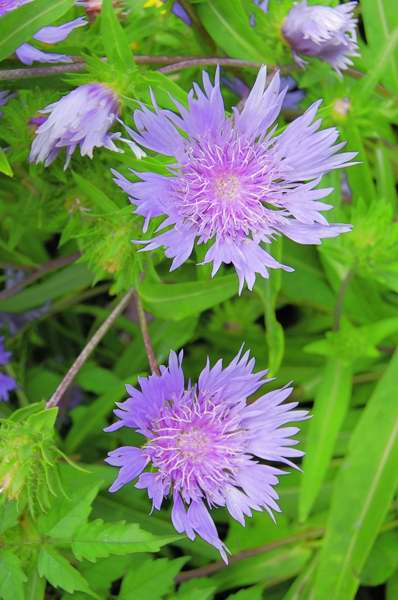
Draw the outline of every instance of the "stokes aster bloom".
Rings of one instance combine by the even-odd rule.
[[[247,398],[260,389],[265,382],[265,371],[253,373],[255,361],[249,358],[249,352],[240,354],[223,370],[221,359],[211,368],[208,361],[196,385],[185,384],[182,366],[182,353],[178,356],[171,352],[168,367],[160,367],[161,374],[139,379],[141,391],[127,385],[130,398],[115,409],[115,415],[121,420],[106,429],[112,431],[124,426],[135,429],[147,439],[143,448],[125,446],[110,452],[106,460],[111,465],[120,467],[120,472],[109,491],[115,492],[138,477],[136,488],[146,488],[156,510],[160,509],[164,497],[171,494],[173,498],[172,523],[179,533],[185,532],[192,541],[198,535],[217,548],[227,563],[226,548],[220,539],[207,507],[225,506],[232,517],[244,525],[246,516],[251,516],[253,510],[266,510],[273,519],[272,511],[280,511],[277,503],[278,495],[274,489],[282,470],[267,464],[260,464],[259,459],[295,466],[290,459],[302,456],[302,452],[292,447],[298,442],[292,438],[298,431],[298,427],[281,427],[290,422],[296,422],[307,418],[307,411],[295,410],[297,402],[282,404],[293,389],[288,387],[264,394],[251,404],[247,404]],[[147,465],[151,471],[142,473]]]
[[[53,44],[65,40],[74,29],[86,25],[86,20],[83,18],[78,18],[59,26],[48,26],[41,29],[33,36],[34,39],[47,44]],[[20,61],[24,64],[31,65],[34,61],[47,63],[60,62],[73,62],[70,56],[60,54],[44,52],[27,43],[25,43],[16,49],[15,53]],[[16,9],[23,5],[31,2],[33,0],[0,0],[0,17],[11,11]]]
[[[66,169],[76,147],[80,146],[81,157],[87,155],[92,158],[94,148],[102,146],[114,151],[119,151],[113,141],[120,138],[121,133],[108,133],[119,114],[119,101],[115,92],[109,87],[100,83],[91,83],[80,86],[56,102],[47,106],[41,113],[49,115],[41,125],[37,128],[30,155],[30,162],[44,162],[46,167],[54,160],[62,148],[66,148]]]
[[[339,73],[353,63],[349,56],[359,56],[356,34],[357,19],[352,16],[358,2],[350,2],[333,7],[317,5],[307,6],[307,0],[302,2],[295,5],[288,14],[282,26],[282,32],[292,49],[295,61],[302,67],[307,63],[299,55],[315,56],[327,62]]]
[[[0,373],[0,401],[8,401],[9,396],[9,392],[13,391],[16,387],[16,383],[13,378],[1,372]],[[4,338],[0,336],[0,366],[4,366],[9,362],[11,357],[11,353],[6,351],[4,345]]]
[[[131,182],[115,171],[115,182],[127,192],[132,203],[136,205],[136,213],[145,216],[144,231],[152,217],[167,216],[159,228],[170,228],[149,241],[140,241],[150,250],[164,246],[166,256],[174,259],[170,269],[178,268],[190,256],[196,239],[200,243],[213,242],[205,256],[204,263],[213,262],[213,276],[222,263],[232,263],[237,271],[241,290],[245,281],[251,290],[257,273],[267,278],[269,267],[292,270],[278,262],[261,247],[262,242],[270,243],[275,235],[283,234],[299,243],[316,245],[325,237],[333,237],[350,229],[347,225],[329,225],[321,212],[332,207],[317,201],[329,194],[333,189],[315,189],[324,174],[332,169],[350,165],[355,152],[337,154],[345,143],[335,144],[339,133],[334,127],[319,132],[321,120],[314,120],[320,102],[316,102],[302,115],[289,124],[281,134],[275,135],[276,126],[272,127],[280,112],[287,89],[280,91],[280,79],[277,73],[266,89],[266,68],[262,67],[241,112],[235,108],[232,119],[225,116],[218,71],[213,86],[207,74],[203,74],[204,92],[196,83],[188,98],[188,109],[174,100],[180,114],[158,108],[153,97],[154,113],[144,106],[133,114],[138,132],[129,131],[135,142],[156,152],[174,157],[174,163],[169,166],[169,176],[152,173],[139,173],[140,182]]]

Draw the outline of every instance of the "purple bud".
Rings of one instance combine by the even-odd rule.
[[[81,155],[92,158],[94,147],[105,147],[114,151],[119,151],[113,140],[121,138],[119,133],[110,134],[109,130],[119,115],[119,101],[115,92],[109,87],[100,83],[90,83],[78,87],[58,101],[47,106],[41,113],[48,115],[44,123],[39,126],[31,148],[30,161],[38,163],[43,161],[46,167],[54,160],[62,148],[66,148],[66,168],[75,149],[79,146]]]
[[[317,57],[327,62],[339,73],[353,63],[350,56],[358,56],[358,48],[356,34],[357,19],[352,15],[357,3],[353,1],[333,7],[317,5],[308,6],[306,1],[295,5],[288,14],[282,26],[283,35],[292,48],[293,56],[297,64],[303,67],[307,63],[300,55]]]

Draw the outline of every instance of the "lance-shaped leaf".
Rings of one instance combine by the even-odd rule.
[[[374,391],[353,434],[347,456],[336,478],[327,530],[320,556],[320,561],[315,580],[310,596],[311,600],[322,600],[326,598],[339,598],[339,600],[353,600],[359,584],[359,576],[389,508],[398,483],[398,407],[396,396],[398,381],[398,351],[396,351],[385,372]]]
[[[101,13],[101,34],[107,58],[120,67],[130,69],[133,65],[133,56],[131,52],[125,30],[122,27],[115,13],[113,6],[112,0],[104,0]]]
[[[321,374],[320,384],[317,389],[312,416],[309,427],[303,466],[303,473],[299,501],[299,515],[301,522],[306,519],[314,504],[326,475],[333,453],[337,437],[347,412],[351,396],[352,382],[352,368],[350,364],[336,357],[330,357],[327,362]]]
[[[165,319],[169,319],[178,320],[191,315],[199,313],[212,307],[228,299],[237,293],[237,279],[235,275],[230,275],[222,277],[216,277],[207,281],[199,281],[176,284],[168,284],[144,282],[139,286],[140,295],[150,312]]]

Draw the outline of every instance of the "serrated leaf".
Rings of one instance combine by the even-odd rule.
[[[89,482],[84,486],[80,485],[72,495],[72,490],[67,490],[68,496],[59,498],[54,504],[50,512],[41,516],[38,522],[38,526],[40,531],[50,537],[59,541],[65,540],[69,540],[77,530],[85,524],[91,511],[91,505],[98,492],[99,488],[98,483]]]
[[[168,284],[144,282],[139,286],[139,292],[141,297],[149,311],[165,319],[179,320],[191,315],[197,314],[214,306],[228,299],[237,293],[237,279],[235,275],[227,275],[229,276],[216,277],[207,281],[199,281],[176,284]]]
[[[322,600],[334,596],[340,600],[353,600],[359,585],[359,576],[386,515],[398,483],[398,405],[396,399],[396,391],[398,383],[398,352],[396,352],[370,398],[351,439],[348,454],[335,480],[334,489],[326,534],[320,555],[320,560],[316,578],[310,596],[311,600]]]
[[[161,546],[171,541],[169,537],[157,538],[152,534],[143,530],[136,524],[128,524],[124,522],[120,522],[104,523],[100,518],[79,528],[71,540],[72,544],[72,550],[78,560],[88,560],[94,563],[97,558],[105,558],[112,554],[124,555],[134,552],[155,552],[159,550]]]
[[[43,27],[51,24],[69,10],[74,5],[74,0],[35,0],[35,1],[22,6],[2,16],[0,20],[0,60],[2,60],[11,54],[21,45],[26,42]]]
[[[52,586],[57,588],[61,588],[68,592],[72,593],[76,591],[81,591],[95,597],[84,577],[54,548],[49,546],[45,546],[40,549],[38,560],[38,571],[41,577],[45,577]]]
[[[22,569],[20,559],[14,554],[10,550],[0,550],[0,597],[4,600],[25,600],[24,590],[23,585],[27,578]]]
[[[107,58],[112,62],[123,68],[131,68],[133,64],[133,56],[130,48],[125,30],[122,27],[115,13],[113,6],[112,0],[104,0],[102,4],[101,15],[101,34]]]
[[[188,561],[188,556],[171,561],[166,559],[151,560],[150,558],[146,559],[129,572],[123,580],[119,598],[119,600],[129,600],[133,597],[138,598],[147,598],[153,600],[162,600],[172,587],[175,577],[182,567]]]

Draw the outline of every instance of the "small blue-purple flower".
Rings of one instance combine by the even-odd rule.
[[[24,64],[30,65],[34,62],[50,63],[59,62],[72,62],[71,57],[63,54],[44,52],[40,50],[28,43],[24,43],[16,49],[15,53],[20,61]],[[59,26],[48,26],[41,29],[33,36],[35,40],[49,44],[53,44],[65,40],[73,30],[86,25],[86,20],[80,17]],[[0,0],[0,17],[18,8],[23,5],[31,2],[33,0]]]
[[[8,100],[14,96],[14,94],[8,91],[0,91],[0,106],[4,106],[8,101]],[[0,116],[1,118],[3,114],[1,110],[0,112]]]
[[[115,492],[138,477],[135,487],[146,489],[155,509],[159,510],[164,498],[170,494],[173,498],[172,523],[179,533],[185,532],[191,540],[198,535],[218,549],[227,563],[227,550],[220,538],[208,509],[215,507],[226,507],[232,517],[244,525],[246,516],[252,516],[252,510],[266,510],[273,519],[273,511],[279,512],[278,495],[274,488],[282,471],[266,462],[278,462],[294,467],[293,459],[302,456],[302,452],[293,447],[299,442],[292,437],[299,431],[297,427],[283,427],[288,423],[304,420],[308,416],[305,410],[296,410],[297,402],[283,403],[293,389],[288,387],[266,393],[248,405],[247,399],[266,383],[265,371],[254,373],[255,360],[246,352],[242,357],[240,352],[225,369],[220,359],[211,369],[209,361],[201,373],[197,384],[185,383],[182,365],[182,353],[170,353],[168,367],[162,366],[158,375],[138,379],[141,390],[127,386],[130,399],[118,405],[115,414],[120,420],[106,429],[111,432],[123,426],[134,429],[146,439],[142,447],[125,446],[108,453],[107,463],[120,468],[119,474],[109,491]]]
[[[186,11],[184,7],[180,4],[181,3],[177,1],[172,4],[171,12],[183,21],[186,25],[190,26],[192,25],[192,21],[189,15]],[[168,0],[163,0],[166,1]]]
[[[8,401],[9,397],[9,393],[16,388],[16,383],[14,379],[6,374],[0,371],[0,401]],[[5,350],[4,342],[4,338],[0,336],[0,366],[5,366],[9,362],[11,357],[11,353]]]
[[[251,290],[257,273],[268,278],[268,268],[292,269],[281,264],[263,249],[263,244],[269,244],[276,235],[283,234],[301,244],[317,244],[325,237],[334,237],[351,229],[349,225],[329,224],[321,212],[333,207],[318,201],[331,193],[332,188],[316,189],[323,175],[333,169],[349,166],[356,153],[338,153],[345,143],[335,143],[339,135],[335,128],[320,130],[321,119],[314,120],[320,102],[316,102],[303,114],[290,123],[282,133],[276,134],[276,122],[288,89],[280,89],[280,80],[278,72],[266,88],[266,68],[262,67],[241,112],[234,108],[232,118],[225,117],[218,72],[213,86],[207,74],[203,74],[204,92],[196,83],[189,94],[187,109],[174,99],[179,114],[159,108],[153,98],[154,112],[143,106],[133,114],[138,132],[129,132],[135,142],[155,152],[174,157],[167,176],[151,172],[135,174],[142,180],[132,182],[115,171],[115,181],[129,196],[136,209],[136,213],[145,217],[144,232],[153,217],[165,216],[158,230],[167,229],[144,243],[146,251],[165,246],[166,257],[173,258],[171,269],[176,269],[189,258],[195,242],[209,244],[203,263],[213,263],[213,276],[223,263],[232,263],[238,275],[241,290],[245,281]]]
[[[109,133],[110,129],[119,115],[120,106],[118,97],[114,90],[108,86],[100,83],[92,83],[79,86],[56,102],[47,106],[41,113],[48,115],[43,123],[37,128],[30,155],[30,162],[43,162],[47,167],[64,147],[66,151],[66,160],[65,167],[66,169],[76,148],[80,146],[80,155],[92,158],[95,147],[104,147],[113,151],[119,151],[114,142],[121,137],[121,133]]]
[[[358,49],[356,29],[357,19],[353,17],[353,12],[357,5],[357,1],[353,1],[333,7],[318,5],[307,5],[307,0],[304,0],[292,7],[282,26],[282,33],[291,47],[295,61],[302,67],[307,63],[300,55],[317,57],[327,62],[339,73],[352,64],[351,57],[358,56]]]

